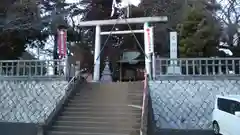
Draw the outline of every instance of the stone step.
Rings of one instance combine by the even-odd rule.
[[[100,91],[98,90],[107,91],[119,91],[117,90],[126,91],[132,91],[139,90],[143,90],[144,86],[144,84],[143,83],[135,84],[127,84],[127,83],[124,85],[116,83],[112,83],[111,85],[107,84],[96,85],[92,86],[88,85],[83,88],[89,91]]]
[[[75,95],[72,97],[68,99],[115,99],[113,98],[118,99],[122,99],[126,98],[135,99],[142,99],[143,95],[142,93],[138,94],[124,94],[120,93],[122,94],[115,94],[117,95],[111,94],[107,95],[109,94],[104,95],[106,94],[94,94],[96,95],[90,94]]]
[[[72,104],[79,105],[79,106],[83,104],[95,104],[99,106],[106,106],[110,105],[109,106],[119,105],[123,104],[122,105],[134,104],[141,105],[142,103],[142,99],[140,100],[141,99],[137,100],[133,100],[129,99],[113,101],[111,100],[107,100],[103,101],[105,100],[100,101],[88,100],[80,100],[82,99],[76,100],[72,100],[70,99],[68,103],[69,105]]]
[[[133,82],[111,82],[107,83],[95,82],[88,83],[88,86],[94,87],[105,86],[137,86],[145,84],[142,82],[144,81],[137,81]]]
[[[68,99],[68,103],[64,105],[63,111],[60,113],[47,135],[139,135],[139,132],[141,120],[141,109],[143,93],[143,82],[122,82],[120,83],[89,83],[84,86],[79,87],[77,93]]]
[[[93,98],[94,97],[96,98],[106,95],[118,96],[116,95],[120,93],[112,93],[108,94],[110,93],[106,94],[101,92],[88,92],[84,91],[84,92],[77,93],[76,92],[75,97],[87,98],[91,98],[89,97]],[[143,91],[139,91],[141,92],[121,92],[121,95],[124,94],[124,96],[133,97],[142,97],[143,95]]]
[[[84,92],[82,93],[77,93],[73,96],[77,98],[79,97],[80,98],[93,98],[106,97],[110,98],[115,97],[119,98],[122,97],[120,98],[131,97],[141,97],[143,96],[143,92],[134,93],[124,92],[114,93],[108,92],[110,93],[95,92],[90,93],[92,92]]]
[[[77,98],[95,98],[106,97],[107,95],[111,95],[111,97],[119,97],[119,96],[118,92],[117,94],[110,94],[98,93],[100,94],[96,93],[92,93],[86,92],[87,93],[83,93],[75,94],[74,97]],[[139,97],[139,98],[143,96],[143,93],[123,93],[119,94],[124,97],[121,98],[128,97]]]
[[[120,128],[118,127],[125,128],[130,128],[139,129],[140,127],[140,123],[128,122],[120,122],[122,121],[117,122],[113,122],[99,121],[55,121],[53,124],[53,126],[68,126],[77,127],[75,126],[80,127],[90,127],[95,128],[93,127],[104,128]]]
[[[107,107],[103,108],[99,107],[96,108],[92,107],[93,108],[89,107],[88,108],[84,107],[64,107],[64,111],[70,111],[81,112],[79,111],[86,112],[100,112],[98,111],[103,112],[125,112],[129,111],[139,113],[141,113],[141,108],[134,107],[130,106],[122,108],[114,107],[115,108],[111,107]]]
[[[121,103],[117,104],[107,103],[103,104],[91,103],[85,103],[75,102],[71,102],[73,103],[69,103],[65,105],[66,107],[75,108],[94,108],[98,109],[102,108],[101,109],[105,108],[114,109],[119,108],[119,109],[127,107],[129,107],[133,108],[138,109],[142,106],[142,102],[137,104],[130,103],[120,104]]]
[[[141,116],[141,113],[127,112],[77,112],[69,111],[65,111],[61,113],[61,116],[75,116],[90,117],[108,117],[106,116],[113,117],[131,117],[129,116],[134,117]]]
[[[88,93],[91,94],[97,94],[95,93],[100,94],[105,94],[109,93],[113,94],[118,93],[122,93],[127,94],[125,93],[134,94],[139,94],[143,93],[144,90],[143,89],[133,90],[135,89],[129,90],[124,90],[120,89],[116,90],[111,89],[109,90],[95,89],[97,90],[82,89],[83,90],[78,90],[80,91],[76,92],[77,95],[88,94]]]
[[[118,86],[120,87],[102,87],[91,89],[93,88],[87,88],[81,89],[83,88],[77,88],[80,90],[76,92],[78,93],[85,92],[100,92],[104,93],[107,92],[111,93],[118,92],[124,92],[135,93],[142,92],[144,90],[143,87],[135,88],[122,87]]]
[[[96,133],[82,132],[70,132],[56,131],[51,131],[47,134],[50,135],[129,135],[131,134],[127,134],[115,133]]]
[[[142,103],[142,99],[137,98],[135,99],[128,99],[130,98],[122,99],[115,99],[117,100],[109,99],[83,99],[79,98],[81,99],[69,99],[69,103],[90,103],[95,104],[93,103],[101,104],[99,103],[103,104],[107,104],[110,103],[114,104],[125,103],[123,104],[134,103],[140,103],[140,104]]]
[[[132,117],[112,117],[108,116],[104,117],[92,117],[94,116],[90,117],[76,116],[60,116],[59,118],[58,116],[58,121],[77,121],[75,122],[80,121],[109,121],[107,122],[112,121],[118,122],[121,121],[119,122],[135,121],[136,123],[140,122],[141,118],[140,116]]]
[[[82,102],[81,103],[79,102],[70,102],[64,106],[69,107],[77,108],[84,107],[89,107],[87,108],[92,107],[98,108],[102,107],[105,108],[103,107],[108,108],[106,107],[114,109],[120,107],[129,107],[136,108],[136,109],[141,107],[142,106],[142,102],[140,101],[136,102],[132,102],[124,103],[117,103],[113,104],[108,102],[104,103],[98,103],[94,102],[96,103],[92,102],[91,103],[87,102],[84,102],[86,103]]]
[[[66,131],[82,133],[82,132],[95,133],[122,133],[127,134],[135,132],[133,133],[138,133],[140,132],[139,130],[141,129],[127,128],[112,128],[104,127],[106,128],[92,127],[82,127],[74,126],[76,127],[70,126],[53,126],[52,129],[52,131],[62,131],[62,132]]]
[[[92,87],[83,87],[85,88],[79,91],[83,91],[85,90],[94,92],[95,91],[100,91],[104,92],[102,91],[110,92],[123,91],[130,92],[130,91],[134,92],[139,91],[143,91],[144,88],[143,85],[139,86],[122,86],[118,85],[120,86],[99,86],[94,88]]]
[[[69,99],[68,98],[69,104],[74,103],[82,103],[82,104],[86,103],[90,103],[95,104],[93,103],[102,104],[110,104],[108,103],[115,104],[124,104],[135,103],[139,103],[141,104],[143,99],[141,98],[132,98],[116,99],[118,98],[114,99],[110,99],[104,98],[106,99],[102,98],[104,99],[97,99],[91,98],[93,99],[89,98],[87,99],[81,98],[77,98],[73,99]]]

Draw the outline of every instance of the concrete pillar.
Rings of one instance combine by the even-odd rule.
[[[99,81],[100,77],[100,53],[101,43],[101,39],[100,35],[101,31],[100,25],[98,25],[96,26],[95,37],[95,44],[94,59],[94,70],[93,77],[93,81]]]

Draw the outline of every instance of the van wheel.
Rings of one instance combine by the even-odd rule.
[[[213,130],[215,135],[220,135],[219,130],[220,132],[220,129],[218,124],[215,120],[213,123]]]

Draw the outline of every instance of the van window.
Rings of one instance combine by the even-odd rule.
[[[236,111],[240,111],[240,103],[236,101],[232,101],[230,107],[230,111],[233,115]]]
[[[234,101],[235,100],[230,100],[222,98],[218,98],[217,102],[218,108],[218,109],[228,113],[234,114],[236,111],[240,111],[240,102]]]
[[[240,102],[237,102],[237,104],[236,111],[240,111]]]
[[[218,108],[219,110],[230,113],[230,100],[225,99],[221,98],[218,98],[217,102]]]

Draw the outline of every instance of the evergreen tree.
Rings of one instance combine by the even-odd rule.
[[[179,25],[179,29],[180,44],[179,48],[181,57],[207,57],[216,56],[217,50],[217,46],[219,45],[220,31],[220,26],[218,22],[213,16],[213,15],[206,10],[207,9],[196,7],[190,7],[189,11],[188,11],[186,16],[182,23]]]
[[[13,0],[3,0],[2,2],[1,0],[0,13],[1,11],[0,20],[0,59],[15,59],[19,57],[25,49],[26,48],[26,44],[31,44],[32,42],[43,38],[43,36],[41,33],[41,27],[39,21],[40,18],[36,1],[18,0],[19,1]]]

